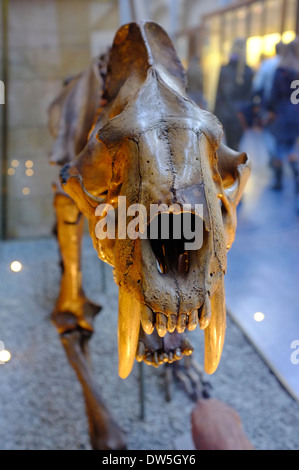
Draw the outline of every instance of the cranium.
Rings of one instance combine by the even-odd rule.
[[[87,143],[74,162],[64,166],[61,173],[62,186],[88,219],[92,241],[100,259],[114,267],[115,280],[119,288],[119,316],[118,323],[119,359],[119,373],[122,378],[129,376],[137,351],[137,359],[156,364],[174,360],[193,352],[190,344],[181,338],[185,329],[194,330],[198,323],[205,335],[205,371],[211,375],[219,364],[225,335],[226,319],[224,277],[226,272],[227,254],[234,240],[236,229],[236,209],[251,169],[247,154],[236,152],[221,144],[222,128],[216,117],[196,105],[187,96],[185,73],[167,34],[156,23],[146,22],[139,25],[134,23],[121,27],[117,33],[110,53],[103,97],[105,105],[101,108],[89,134]],[[203,230],[201,248],[185,250],[185,238],[152,239],[148,236],[130,237],[117,235],[121,215],[119,201],[125,201],[126,227],[134,220],[127,208],[137,204],[146,208],[145,233],[150,233],[151,224],[156,223],[161,215],[151,216],[150,208],[153,204],[179,207],[171,219],[181,216],[180,223],[184,223],[186,214],[191,214],[189,218],[194,224],[199,216]],[[113,207],[116,225],[116,238],[99,239],[96,235],[97,224],[103,219]],[[196,211],[196,205],[202,208],[201,216]],[[155,343],[153,355],[150,342]]]

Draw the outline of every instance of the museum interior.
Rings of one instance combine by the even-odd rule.
[[[213,450],[299,450],[299,0],[1,0],[0,100],[0,450],[87,450],[198,451],[205,448]],[[146,238],[152,227],[164,214],[147,218],[145,231],[122,234],[119,228],[122,215],[120,197],[126,197],[125,208],[138,205],[180,204],[179,212],[167,216],[185,223],[190,212],[193,229],[201,220],[201,247],[187,251],[185,231],[179,240],[172,231],[165,242],[160,232],[156,240]],[[109,239],[110,220],[118,223],[118,233]],[[108,231],[99,233],[104,220]],[[126,212],[125,223],[134,213]]]

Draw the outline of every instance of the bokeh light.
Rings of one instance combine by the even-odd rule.
[[[31,168],[33,167],[33,162],[31,160],[27,160],[25,163],[26,168],[30,169]]]
[[[21,262],[20,262],[16,260],[12,262],[10,266],[11,270],[16,273],[21,271],[22,270],[22,266]]]
[[[260,312],[256,312],[253,317],[254,317],[254,320],[258,322],[259,322],[263,321],[265,317],[264,313]]]
[[[12,159],[11,166],[15,168],[19,166],[19,161],[15,159],[13,161]]]
[[[3,363],[10,361],[11,357],[11,353],[8,350],[4,349],[2,350],[0,350],[0,362],[5,362]]]

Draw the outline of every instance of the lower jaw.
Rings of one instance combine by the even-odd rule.
[[[190,356],[193,352],[193,347],[185,336],[185,335],[176,331],[172,333],[167,332],[165,336],[161,338],[155,329],[151,335],[147,335],[141,327],[136,354],[136,360],[139,362],[144,362],[155,367],[167,363],[172,363],[179,360],[185,356]]]
[[[157,367],[166,362],[170,363],[192,353],[193,347],[181,336],[185,328],[194,331],[199,323],[200,329],[204,329],[205,339],[205,371],[209,374],[215,373],[221,357],[224,340],[226,324],[226,318],[224,284],[224,277],[222,276],[219,286],[211,298],[206,294],[203,306],[189,314],[173,315],[155,314],[146,306],[140,303],[120,287],[119,292],[118,344],[119,354],[119,374],[121,378],[126,378],[131,373],[135,358]]]

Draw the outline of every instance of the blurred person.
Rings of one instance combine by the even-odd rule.
[[[203,75],[202,70],[200,64],[200,58],[196,55],[191,58],[187,71],[188,89],[187,89],[189,97],[199,106],[206,110],[207,104],[204,98],[203,87]]]
[[[281,41],[276,44],[274,57],[264,59],[261,63],[261,65],[254,77],[252,90],[253,100],[259,107],[260,124],[262,132],[263,141],[271,163],[275,157],[276,149],[275,137],[272,131],[270,122],[267,122],[267,116],[270,97],[271,95],[274,77],[278,66],[282,58],[286,45]]]
[[[246,62],[246,39],[239,38],[235,40],[231,50],[229,61],[227,64],[221,67],[216,97],[214,113],[218,118],[222,124],[225,132],[226,142],[229,147],[238,150],[243,133],[243,129],[239,117],[239,112],[245,105],[251,101],[251,97],[253,76],[253,72]]]
[[[260,104],[262,108],[267,108],[271,94],[273,83],[274,78],[276,70],[282,58],[284,49],[287,46],[282,42],[277,43],[275,49],[276,53],[273,57],[263,60],[260,67],[254,77],[253,82],[253,88],[252,92],[254,96],[260,97]]]
[[[274,77],[272,89],[269,99],[269,119],[272,124],[272,130],[275,136],[276,144],[276,153],[271,165],[274,171],[275,180],[272,189],[277,190],[282,190],[283,166],[286,160],[288,160],[292,169],[294,177],[296,194],[299,194],[299,104],[293,104],[291,100],[292,90],[291,85],[295,80],[299,80],[299,36],[296,39],[286,46],[285,51],[278,66]]]

